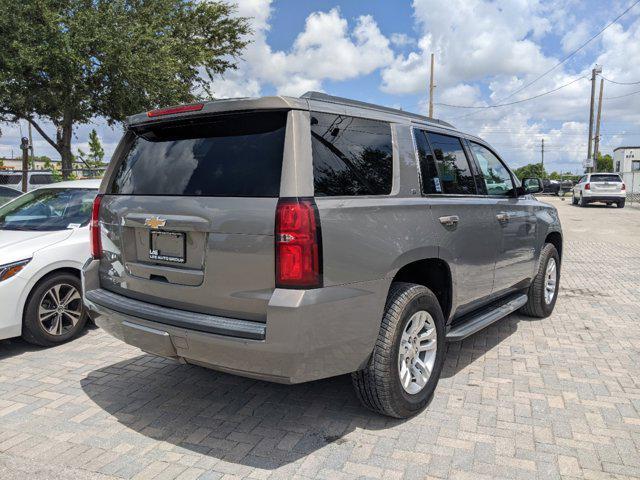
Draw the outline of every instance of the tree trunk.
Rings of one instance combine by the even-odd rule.
[[[73,166],[73,157],[71,149],[71,140],[73,128],[72,120],[70,115],[65,114],[62,124],[60,125],[60,129],[58,137],[58,145],[61,158],[61,165],[63,178],[68,179],[72,172]]]

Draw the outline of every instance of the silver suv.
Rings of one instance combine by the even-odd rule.
[[[85,302],[96,323],[114,336],[151,353],[244,376],[284,383],[299,383],[352,372],[356,393],[365,406],[388,416],[409,417],[422,409],[432,396],[441,373],[447,342],[461,340],[516,310],[537,317],[547,317],[555,307],[563,241],[557,211],[532,196],[543,188],[539,179],[527,179],[520,183],[491,147],[479,138],[460,132],[447,123],[407,112],[310,92],[301,98],[273,97],[216,101],[159,110],[132,116],[103,181],[92,217],[92,258],[85,264],[83,278]]]

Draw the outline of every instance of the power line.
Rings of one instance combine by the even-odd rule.
[[[483,106],[457,105],[442,103],[436,103],[436,105],[449,107],[453,108],[468,109],[487,109],[508,106],[521,103],[539,98],[550,94],[560,90],[569,86],[575,83],[580,80],[589,78],[585,76],[582,76],[575,79],[570,82],[548,91],[528,98],[511,102],[506,103]]]
[[[576,49],[562,59],[556,64],[530,82],[513,92],[511,94],[500,101],[501,102],[510,98],[516,94],[529,87],[564,63],[575,55],[592,41],[599,36],[640,2],[640,0],[637,0],[598,32],[581,45]]]
[[[622,98],[638,94],[639,92],[640,94],[640,90],[626,94],[617,96],[609,97],[605,97],[603,98],[608,100],[611,99],[615,99]]]
[[[601,78],[610,83],[616,84],[619,85],[636,85],[640,84],[640,81],[630,82],[621,82],[612,80],[600,75]]]

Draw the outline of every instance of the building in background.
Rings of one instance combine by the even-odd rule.
[[[627,188],[627,192],[635,197],[640,195],[640,146],[622,146],[614,149],[613,163],[614,171],[620,173]]]

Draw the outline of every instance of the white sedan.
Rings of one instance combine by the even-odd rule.
[[[51,184],[20,196],[0,208],[0,307],[0,339],[21,336],[29,342],[45,346],[50,346],[69,340],[82,331],[87,320],[81,297],[80,270],[83,264],[90,255],[89,238],[89,225],[93,200],[98,192],[100,180],[79,180]]]

